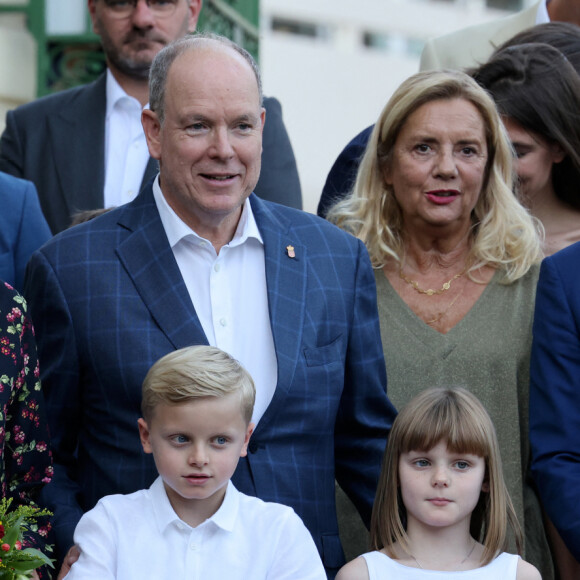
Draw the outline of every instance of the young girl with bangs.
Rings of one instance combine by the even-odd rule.
[[[508,554],[508,526],[512,529],[516,541],[517,551],[521,553],[521,532],[503,478],[500,454],[494,427],[488,414],[475,396],[462,388],[448,389],[437,388],[424,391],[409,402],[395,419],[385,453],[371,521],[371,546],[374,551],[367,553],[347,564],[339,571],[336,580],[365,580],[394,579],[417,580],[455,578],[462,580],[541,580],[538,570],[517,555]]]

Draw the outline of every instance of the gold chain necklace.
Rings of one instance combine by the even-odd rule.
[[[452,300],[447,307],[432,319],[425,322],[429,325],[433,326],[437,323],[447,314],[448,314],[451,309],[458,299],[463,293],[465,285],[457,294]]]
[[[473,539],[473,544],[467,555],[465,557],[457,566],[456,568],[452,570],[447,570],[450,571],[458,571],[461,566],[467,561],[472,554],[474,550],[476,545],[476,541],[474,540]],[[420,569],[425,569],[423,567],[412,553],[410,553],[411,556],[416,563]]]
[[[421,289],[417,281],[412,280],[403,274],[402,267],[404,266],[400,263],[398,273],[400,278],[405,282],[413,287],[418,293],[425,294],[429,296],[435,295],[439,295],[450,289],[452,282],[461,277],[466,273],[469,267],[469,263],[460,273],[454,275],[449,281],[445,282],[439,290],[431,289]]]

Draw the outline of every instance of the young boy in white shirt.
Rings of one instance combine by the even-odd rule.
[[[137,421],[144,452],[153,454],[159,476],[149,489],[126,495],[113,495],[102,498],[94,508],[83,516],[75,531],[74,538],[82,553],[67,576],[66,580],[125,580],[202,578],[206,580],[326,580],[326,575],[315,545],[306,527],[291,508],[239,493],[230,481],[240,457],[245,456],[254,425],[251,420],[255,396],[254,384],[249,374],[236,360],[217,348],[206,346],[194,346],[171,352],[152,366],[143,383],[142,417]]]

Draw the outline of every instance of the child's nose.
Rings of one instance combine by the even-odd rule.
[[[437,486],[446,487],[449,485],[449,476],[447,470],[443,467],[435,468],[433,475],[433,485]]]
[[[207,452],[204,445],[195,445],[192,449],[189,458],[189,462],[191,465],[200,466],[206,465],[208,463]]]

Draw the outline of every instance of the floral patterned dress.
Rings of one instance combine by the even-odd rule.
[[[34,501],[43,485],[50,482],[53,471],[44,401],[41,389],[34,331],[31,321],[27,314],[26,301],[8,284],[0,281],[0,483],[3,497],[13,497],[13,506]],[[49,524],[42,523],[31,530],[27,543],[43,551]]]

